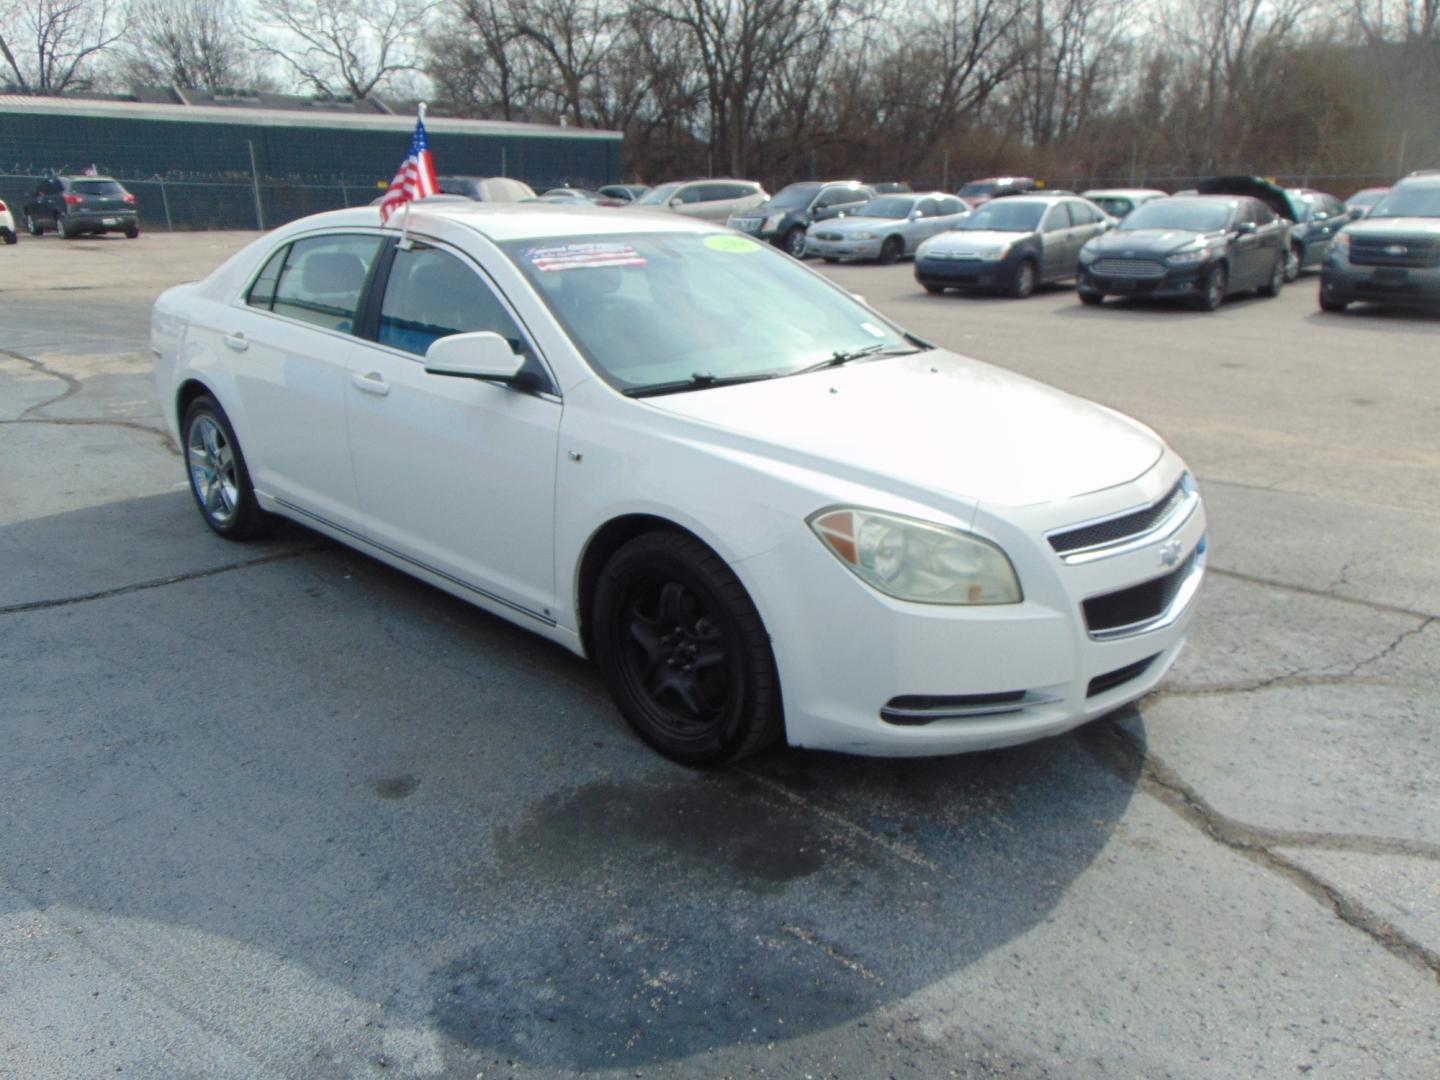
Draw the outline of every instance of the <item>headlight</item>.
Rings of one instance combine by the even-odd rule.
[[[783,213],[772,213],[765,218],[763,224],[764,231],[774,231],[779,227],[785,216]]]
[[[1351,235],[1347,232],[1343,230],[1334,235],[1331,242],[1332,248],[1348,260],[1350,254],[1351,240]]]
[[[1090,243],[1086,243],[1080,250],[1078,256],[1079,261],[1083,263],[1089,263],[1094,261],[1097,256],[1096,252]]]
[[[1202,247],[1193,249],[1183,250],[1170,254],[1166,261],[1173,265],[1181,265],[1198,263],[1208,260],[1212,255],[1212,249],[1208,247]]]
[[[951,528],[872,510],[842,508],[823,511],[808,519],[810,527],[839,560],[869,585],[894,598],[920,603],[958,605],[982,605],[1019,603],[1023,596],[1011,562],[998,547],[975,536]]]
[[[875,239],[875,234],[868,232],[857,232],[849,234],[848,239],[855,241],[869,241]]]
[[[1002,247],[979,252],[979,258],[984,261],[999,261],[1004,259],[1009,253],[1011,249],[1011,245],[1006,245]]]

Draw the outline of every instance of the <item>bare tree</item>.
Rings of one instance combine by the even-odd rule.
[[[1026,61],[1019,72],[1015,98],[1023,130],[1033,144],[1043,146],[1070,136],[1086,125],[1092,114],[1103,107],[1122,75],[1121,65],[1127,56],[1128,7],[1119,0],[1030,0],[1031,43]]]
[[[435,0],[257,0],[256,7],[263,21],[271,24],[273,30],[247,33],[247,39],[260,52],[279,61],[302,84],[322,94],[366,98],[397,75],[420,69],[419,45]]]
[[[21,93],[28,94],[56,94],[90,85],[89,68],[98,56],[118,41],[124,30],[123,15],[111,0],[13,0],[0,12],[0,56]]]
[[[214,91],[223,88],[255,85],[260,80],[240,30],[233,0],[132,0],[128,10],[129,29],[124,43],[121,75],[130,83],[158,83]]]

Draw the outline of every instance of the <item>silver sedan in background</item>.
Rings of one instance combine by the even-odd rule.
[[[969,209],[960,198],[938,192],[882,195],[865,204],[848,216],[814,223],[807,229],[805,253],[833,263],[841,259],[864,259],[889,264],[906,255],[912,255],[923,241],[951,228],[969,213]]]

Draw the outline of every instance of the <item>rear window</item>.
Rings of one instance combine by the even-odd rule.
[[[125,190],[118,182],[112,181],[90,180],[82,180],[80,181],[72,181],[69,186],[69,190],[73,193],[84,195],[113,196],[125,195]]]

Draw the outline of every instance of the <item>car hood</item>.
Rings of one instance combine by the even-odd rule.
[[[1440,218],[1432,217],[1384,217],[1380,218],[1366,217],[1355,221],[1345,226],[1344,230],[1348,235],[1359,236],[1422,235],[1433,238],[1440,238]]]
[[[1138,254],[1168,254],[1192,244],[1197,240],[1218,240],[1223,234],[1177,229],[1138,229],[1134,230],[1114,230],[1093,238],[1086,246],[1088,251],[1110,255],[1134,252]]]
[[[815,223],[810,227],[816,230],[835,231],[843,233],[888,227],[904,223],[906,219],[853,216],[844,217]]]
[[[1285,189],[1260,178],[1252,176],[1220,176],[1200,181],[1195,187],[1198,194],[1224,194],[1254,197],[1268,206],[1276,214],[1292,222],[1298,221],[1300,217]]]
[[[991,230],[949,230],[930,238],[925,245],[927,251],[966,252],[987,250],[1007,245],[1031,237],[1033,233]]]
[[[755,440],[751,451],[873,485],[910,488],[919,496],[932,492],[991,505],[1019,506],[1060,500],[1127,482],[1149,470],[1164,452],[1163,442],[1149,429],[1106,408],[981,361],[936,349],[908,356],[858,362],[845,367],[760,382],[647,398],[647,405]]]

